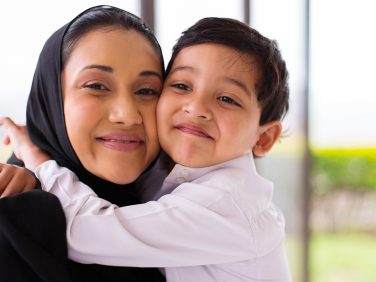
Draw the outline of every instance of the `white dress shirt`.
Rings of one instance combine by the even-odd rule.
[[[59,198],[64,209],[67,221],[67,235],[69,258],[82,263],[94,263],[119,266],[154,267],[163,267],[168,282],[261,281],[287,282],[291,280],[284,248],[284,219],[279,209],[272,203],[273,184],[257,174],[252,155],[248,154],[231,161],[205,168],[192,168],[176,165],[164,181],[158,193],[161,197],[157,200],[131,206],[119,207],[99,198],[89,187],[79,181],[74,173],[65,168],[59,167],[55,161],[48,161],[37,168],[36,174],[42,184],[43,189],[54,194]]]

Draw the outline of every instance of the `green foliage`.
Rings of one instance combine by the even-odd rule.
[[[376,148],[359,148],[355,149],[313,149],[312,152],[313,159],[312,176],[314,192],[323,193],[337,189],[342,188],[358,190],[376,190]]]
[[[372,282],[376,281],[376,274],[375,267],[376,255],[375,251],[376,247],[376,238],[373,234],[357,233],[313,233],[310,243],[310,270],[312,282],[334,282],[338,281],[345,282],[352,282],[356,281],[367,282]]]

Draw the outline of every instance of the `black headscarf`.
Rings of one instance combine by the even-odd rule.
[[[102,198],[121,206],[138,203],[138,199],[134,190],[134,185],[130,184],[126,185],[119,185],[102,179],[86,170],[79,160],[69,140],[65,124],[62,93],[61,82],[61,68],[62,46],[63,38],[66,32],[74,21],[89,11],[98,7],[94,7],[85,11],[79,15],[73,20],[59,29],[47,40],[40,54],[36,69],[34,75],[31,89],[27,105],[27,126],[32,142],[43,150],[61,166],[66,167],[71,170],[77,175],[79,179],[90,187]],[[14,156],[7,162],[12,163],[16,163]]]

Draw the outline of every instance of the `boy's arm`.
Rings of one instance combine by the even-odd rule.
[[[254,238],[259,236],[253,233],[247,222],[243,222],[244,218],[236,215],[222,214],[184,196],[187,190],[199,194],[206,199],[210,199],[218,205],[229,205],[228,195],[222,195],[199,185],[188,183],[189,187],[181,186],[171,194],[165,195],[157,201],[153,201],[143,204],[120,208],[108,202],[97,197],[89,187],[79,181],[71,171],[57,166],[56,162],[48,161],[37,168],[36,174],[41,182],[44,189],[56,195],[60,200],[65,211],[67,222],[67,234],[69,253],[71,259],[84,263],[95,263],[122,266],[155,267],[176,267],[197,265],[218,264],[244,260],[260,255]],[[281,234],[280,229],[276,233]]]
[[[17,125],[9,118],[0,118],[0,126],[5,126],[7,130],[7,133],[3,141],[4,145],[12,145],[14,151],[14,155],[19,159],[24,161],[24,163],[28,168],[33,169],[43,161],[48,160],[48,156],[42,152],[39,148],[32,143],[28,135],[26,127]],[[8,164],[0,164],[0,197],[9,196],[17,193],[29,191],[33,189],[37,186],[37,180],[31,171],[23,167],[20,167]]]
[[[28,134],[26,126],[21,126],[14,123],[13,120],[7,117],[2,117],[0,120],[0,126],[5,126],[7,131],[6,135],[3,141],[4,145],[11,145],[14,153],[16,157],[24,162],[26,168],[34,171],[37,166],[42,163],[50,159],[50,157],[37,146],[32,142]]]

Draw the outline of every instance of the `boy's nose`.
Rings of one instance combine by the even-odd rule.
[[[212,118],[212,114],[210,108],[210,101],[206,101],[208,100],[203,97],[199,97],[198,95],[192,95],[191,99],[190,99],[184,103],[183,108],[182,108],[185,113],[190,115],[194,117],[195,118],[199,118],[203,119],[208,120]],[[192,97],[195,96],[197,97]]]
[[[122,97],[120,96],[113,100],[110,106],[109,119],[111,122],[125,125],[126,126],[130,126],[140,124],[142,123],[142,116],[140,112],[137,104],[132,97]]]

